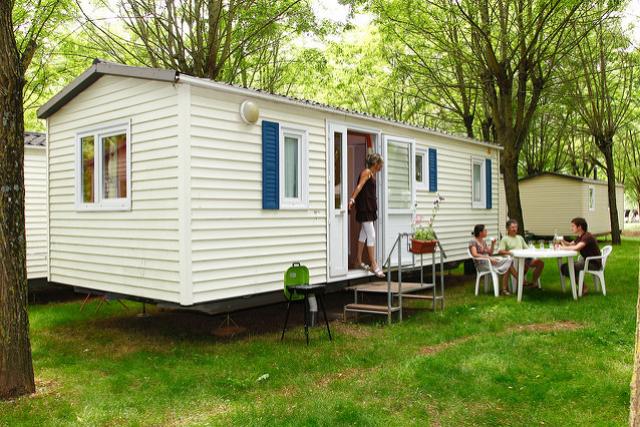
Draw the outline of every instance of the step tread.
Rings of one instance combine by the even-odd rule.
[[[345,308],[347,310],[366,310],[371,311],[388,312],[388,305],[376,305],[368,304],[352,303],[346,305]],[[391,311],[396,311],[400,308],[391,306]]]
[[[384,281],[378,281],[350,286],[348,289],[355,290],[359,292],[380,293],[388,293],[388,283]],[[417,282],[402,282],[402,292],[403,294],[411,292],[415,292],[423,290],[431,290],[435,284],[431,283],[425,283],[421,284]],[[395,294],[399,293],[400,286],[398,282],[391,282],[391,293]]]
[[[406,299],[419,299],[430,300],[434,299],[434,296],[430,295],[409,294],[408,294],[403,294],[402,297]],[[435,299],[441,299],[444,297],[440,295],[435,295]]]

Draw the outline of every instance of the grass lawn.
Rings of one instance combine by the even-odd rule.
[[[389,326],[369,320],[358,324],[334,322],[335,341],[329,342],[320,329],[313,329],[311,345],[305,348],[301,326],[289,331],[284,343],[279,343],[279,320],[268,332],[252,333],[239,339],[221,340],[208,333],[221,319],[155,310],[149,318],[140,318],[113,302],[96,313],[94,304],[79,312],[79,301],[32,306],[30,312],[33,352],[38,391],[36,395],[0,404],[0,425],[225,425],[380,425],[384,426],[427,425],[574,425],[627,425],[635,330],[640,238],[626,238],[622,246],[615,248],[607,267],[607,297],[595,293],[589,279],[591,293],[577,302],[562,294],[555,262],[548,262],[542,279],[544,291],[527,290],[521,304],[513,297],[473,296],[472,277],[462,286],[448,287],[446,311],[416,310],[405,322]],[[208,322],[206,328],[194,322],[194,318]],[[255,322],[260,322],[260,310],[256,310]],[[274,307],[275,312],[284,314],[282,307]]]

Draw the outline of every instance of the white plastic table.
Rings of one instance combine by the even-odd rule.
[[[518,277],[518,282],[517,299],[519,303],[522,299],[525,259],[528,258],[556,258],[560,275],[561,282],[564,290],[564,278],[560,270],[562,258],[567,258],[573,299],[577,301],[577,294],[574,267],[574,261],[573,257],[577,256],[578,252],[572,250],[560,249],[546,249],[531,248],[527,249],[512,250],[511,253],[517,263]]]

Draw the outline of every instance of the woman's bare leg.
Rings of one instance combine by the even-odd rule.
[[[356,268],[360,268],[360,266],[362,263],[362,257],[365,243],[363,242],[358,241],[357,246],[356,258],[355,262],[356,264]]]
[[[376,261],[375,246],[367,246],[367,250],[371,265],[372,270],[374,271],[378,269],[378,265]]]
[[[510,272],[508,270],[502,277],[502,290],[504,291],[508,291],[508,281],[510,276]]]

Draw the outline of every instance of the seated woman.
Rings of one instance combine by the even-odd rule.
[[[469,243],[469,249],[474,259],[474,266],[480,271],[484,271],[488,270],[487,263],[479,261],[478,258],[484,258],[489,260],[498,274],[503,275],[501,294],[505,295],[510,295],[507,284],[508,282],[509,272],[515,276],[516,273],[514,268],[512,268],[512,259],[508,257],[493,257],[496,239],[492,239],[490,248],[485,241],[488,231],[483,224],[479,224],[474,227],[473,234],[474,238]]]

